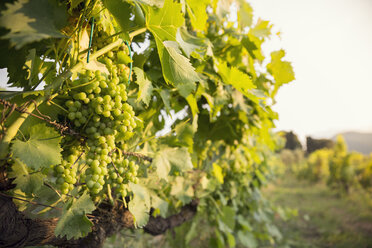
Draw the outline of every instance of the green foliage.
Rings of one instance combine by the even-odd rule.
[[[20,0],[5,6],[0,21],[1,48],[16,48],[15,60],[10,60],[11,52],[7,52],[5,61],[0,60],[0,66],[8,70],[10,78],[9,85],[23,88],[22,94],[4,94],[10,102],[25,106],[26,111],[32,111],[47,122],[61,124],[58,131],[27,114],[13,114],[5,121],[4,138],[0,144],[0,153],[9,156],[9,165],[18,187],[8,193],[25,195],[42,205],[42,197],[50,206],[35,210],[17,203],[33,214],[60,218],[55,233],[68,239],[86,236],[91,230],[92,224],[86,215],[103,202],[111,204],[122,203],[133,214],[136,228],[144,227],[152,216],[168,217],[196,198],[200,201],[197,216],[190,222],[167,237],[167,245],[189,247],[194,245],[221,247],[258,247],[262,244],[277,244],[282,237],[271,221],[275,213],[271,206],[261,195],[260,188],[267,182],[277,161],[273,153],[281,142],[271,130],[278,116],[272,109],[275,95],[280,86],[293,80],[294,76],[290,63],[283,60],[284,51],[273,51],[266,69],[262,65],[265,59],[260,46],[272,35],[270,22],[262,20],[253,21],[252,8],[243,1],[196,1],[150,0],[132,1],[116,0],[94,1],[34,1]],[[136,51],[131,61],[125,41],[141,44],[143,52]],[[88,32],[93,28],[90,62],[86,63],[89,40]],[[237,24],[230,21],[230,14],[238,15]],[[36,87],[45,83],[46,89],[35,92]],[[237,13],[231,13],[230,5],[235,2]],[[142,160],[143,155],[150,157],[152,162]],[[62,213],[54,210],[56,205],[63,209]],[[61,21],[67,16],[69,26]],[[206,229],[202,238],[196,235]],[[24,22],[14,21],[19,15]],[[129,72],[134,61],[133,75]],[[94,16],[95,26],[89,22]]]
[[[59,38],[63,37],[62,33],[59,31],[66,22],[66,14],[63,6],[59,6],[58,1],[38,0],[28,1],[30,0],[19,0],[11,4],[7,4],[7,9],[1,12],[0,26],[10,31],[2,37],[5,39],[9,39],[12,45],[19,49],[28,43],[38,41],[49,38]]]
[[[166,179],[173,166],[178,170],[181,171],[189,170],[193,168],[191,161],[191,158],[186,148],[179,148],[161,147],[155,155],[152,165],[156,167],[156,171],[159,177]]]
[[[281,161],[287,166],[291,166],[292,170],[298,177],[316,182],[321,181],[326,182],[328,186],[343,193],[349,193],[352,188],[356,189],[361,187],[368,191],[371,191],[371,177],[372,173],[371,166],[371,156],[366,156],[356,152],[347,152],[347,146],[342,136],[338,136],[335,145],[332,149],[320,149],[313,152],[308,156],[305,162],[302,160],[294,159],[294,155],[295,153],[288,150],[281,151]]]
[[[279,51],[273,52],[271,54],[271,62],[267,66],[268,71],[271,73],[274,78],[276,82],[274,93],[275,94],[278,88],[284,84],[288,83],[294,80],[295,78],[293,70],[291,65],[290,62],[282,61],[282,59],[285,55],[284,49]]]
[[[149,214],[151,206],[151,201],[150,196],[147,190],[143,187],[142,186],[131,183],[129,185],[134,195],[133,199],[129,202],[128,208],[131,213],[133,214],[135,221],[135,222],[138,227],[142,227],[148,222],[149,218]]]
[[[62,137],[52,128],[45,126],[45,124],[39,124],[30,128],[28,135],[30,135],[28,139],[24,141],[17,139],[13,142],[12,151],[14,157],[24,163],[29,167],[36,170],[49,167],[53,165],[59,164],[61,159],[61,153],[60,142]]]
[[[87,193],[83,193],[80,198],[76,200],[74,199],[69,200],[65,205],[63,209],[63,212],[60,218],[56,227],[55,232],[56,236],[62,236],[60,237],[66,236],[67,239],[84,237],[90,232],[93,225],[91,221],[85,215],[91,213],[96,208],[90,197]]]
[[[137,77],[136,83],[139,85],[139,89],[138,96],[137,100],[140,101],[140,100],[143,101],[148,107],[149,102],[150,102],[153,90],[153,87],[151,82],[146,76],[143,71],[139,68],[135,67],[133,70]]]
[[[12,168],[12,175],[16,176],[16,178],[14,181],[15,185],[16,183],[16,188],[17,188],[24,192],[28,195],[31,195],[38,192],[38,190],[42,187],[43,183],[43,181],[46,176],[44,175],[40,172],[32,174],[29,174],[27,167],[23,163],[16,159],[15,163]]]

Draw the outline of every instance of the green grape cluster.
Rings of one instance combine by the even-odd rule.
[[[57,179],[56,178],[56,182],[60,189],[63,194],[67,194],[68,192],[74,188],[74,184],[76,184],[77,180],[77,165],[75,165],[79,156],[79,150],[75,149],[75,147],[74,147],[66,154],[69,154],[61,163],[60,165],[54,167],[54,175]]]
[[[104,57],[98,60],[105,65],[110,74],[102,73],[98,71],[85,70],[80,73],[75,81],[66,86],[67,96],[68,99],[65,104],[69,112],[67,116],[74,128],[87,138],[83,148],[85,152],[79,159],[79,166],[86,169],[80,173],[80,180],[90,192],[94,196],[104,191],[106,183],[109,183],[118,195],[125,196],[127,193],[127,185],[129,181],[136,182],[138,167],[133,161],[129,162],[120,155],[120,148],[124,142],[133,136],[133,129],[136,128],[135,114],[131,105],[126,102],[128,98],[127,94],[128,68],[125,64],[129,61],[125,59],[123,47],[116,52],[110,52]],[[54,168],[57,174],[57,184],[60,185],[62,193],[68,192],[76,182],[76,170],[77,166],[72,165],[77,158],[76,154],[66,152],[62,164]]]

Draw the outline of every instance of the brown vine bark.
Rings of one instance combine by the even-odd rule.
[[[40,245],[53,245],[59,247],[91,247],[93,248],[102,246],[106,238],[118,232],[122,229],[127,228],[131,229],[135,228],[132,214],[122,205],[113,206],[106,204],[101,204],[93,213],[93,220],[94,224],[93,231],[86,237],[75,240],[68,240],[54,236],[54,230],[59,219],[30,219],[17,209],[11,198],[0,196],[0,247],[20,247]],[[163,233],[170,229],[176,227],[193,218],[197,211],[199,200],[194,200],[182,208],[180,212],[167,218],[157,217],[150,217],[148,224],[144,228],[145,232],[154,235],[158,235]]]

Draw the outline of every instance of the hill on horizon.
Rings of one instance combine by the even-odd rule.
[[[372,133],[364,133],[360,132],[350,131],[351,132],[346,132],[338,133],[343,136],[348,147],[348,151],[356,151],[367,155],[368,154],[372,153]],[[337,135],[333,137],[332,136],[332,140],[336,140]]]

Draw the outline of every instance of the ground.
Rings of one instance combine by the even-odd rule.
[[[342,195],[333,190],[329,189],[324,183],[313,183],[302,180],[298,180],[293,176],[286,176],[269,185],[264,191],[265,195],[277,205],[287,208],[297,209],[299,215],[287,221],[276,218],[276,223],[280,228],[285,238],[286,242],[290,247],[313,248],[324,248],[328,247],[337,248],[372,248],[372,196],[359,190],[354,190],[348,195]]]

